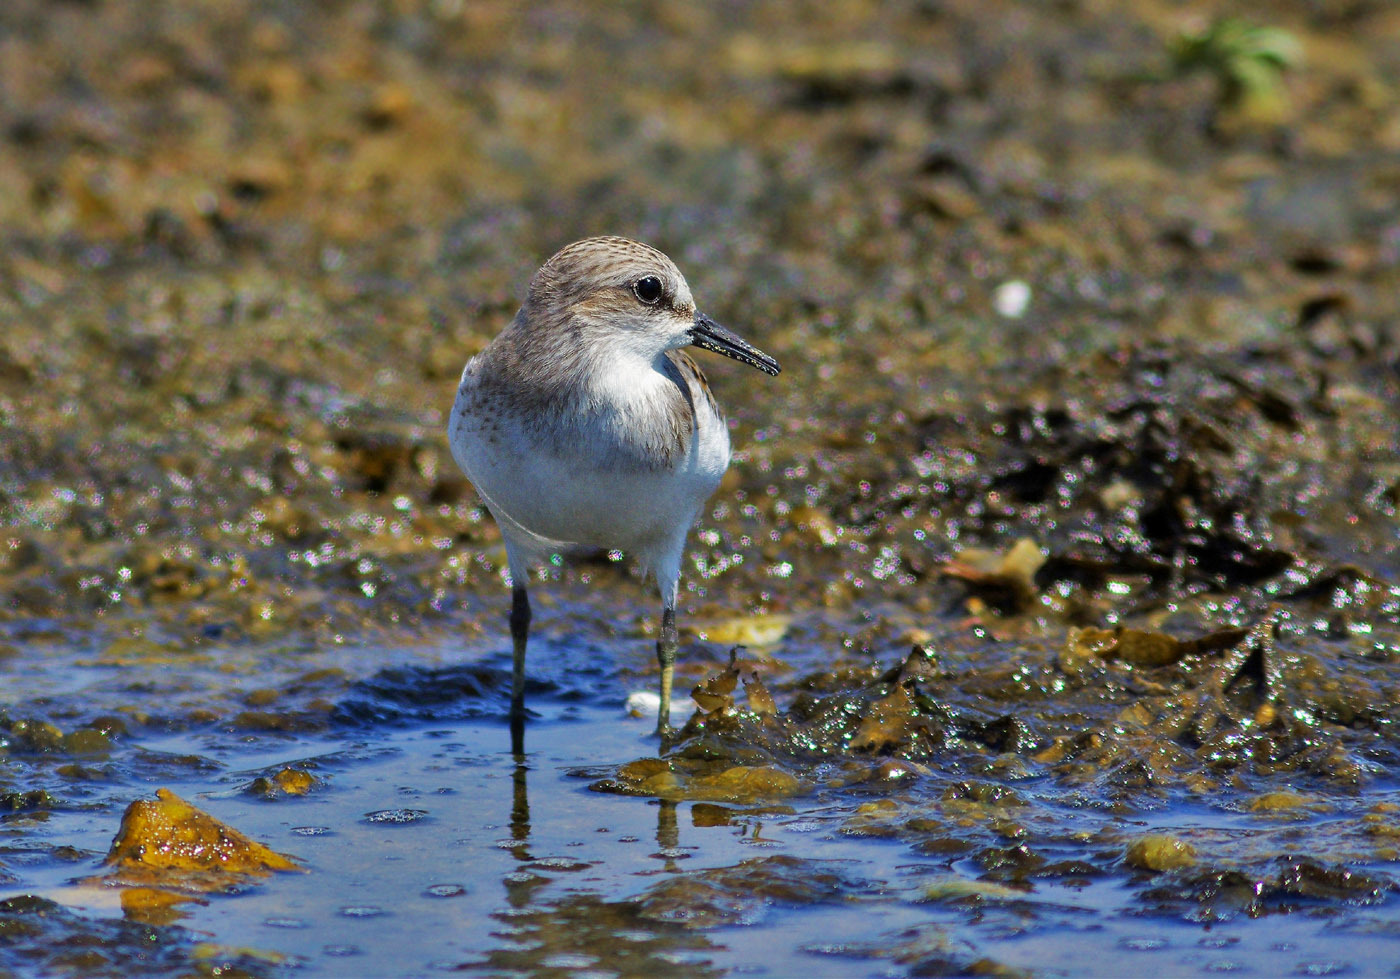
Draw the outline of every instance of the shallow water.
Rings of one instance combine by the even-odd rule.
[[[307,732],[250,731],[232,738],[220,727],[120,737],[103,760],[114,777],[87,788],[89,803],[53,811],[37,826],[10,817],[1,859],[14,877],[0,894],[38,894],[97,922],[122,915],[119,892],[91,882],[113,833],[119,802],[163,785],[253,837],[299,859],[306,869],[179,906],[172,918],[192,950],[209,944],[243,954],[252,971],[324,975],[414,975],[461,969],[495,974],[899,975],[1011,969],[1051,975],[1226,971],[1257,975],[1387,971],[1393,963],[1400,908],[1382,898],[1343,910],[1320,898],[1198,921],[1170,901],[1153,901],[1150,875],[1093,870],[1109,840],[1155,831],[1189,839],[1203,852],[1288,852],[1347,831],[1363,807],[1343,803],[1327,814],[1268,818],[1205,800],[1168,799],[1139,807],[1087,807],[1048,774],[1015,779],[1025,822],[1054,824],[1054,842],[1028,837],[1049,862],[1083,861],[1081,870],[1000,884],[977,853],[934,853],[860,828],[870,806],[893,802],[906,812],[937,801],[961,766],[900,788],[823,784],[782,802],[724,805],[620,796],[590,789],[600,775],[655,751],[648,721],[623,713],[614,661],[636,651],[539,643],[534,651],[554,677],[555,690],[537,690],[524,758],[512,756],[497,693],[451,695],[470,675],[488,684],[505,676],[503,655],[444,648],[333,650],[342,668],[366,672],[349,679],[329,723]],[[124,666],[119,685],[108,668],[64,668],[52,679],[54,698],[101,701],[104,690],[175,689],[192,680],[179,669]],[[248,785],[289,766],[312,773],[317,784],[308,795],[271,801],[248,794]],[[1400,802],[1394,785],[1369,791],[1366,806]],[[425,698],[437,698],[438,720],[415,718]],[[1385,875],[1383,860],[1350,868]],[[33,777],[42,780],[43,759],[29,758]]]

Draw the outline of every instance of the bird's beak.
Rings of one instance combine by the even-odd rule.
[[[776,376],[780,371],[779,365],[773,358],[759,350],[723,326],[697,311],[690,334],[692,345],[721,354],[748,364],[770,375]]]

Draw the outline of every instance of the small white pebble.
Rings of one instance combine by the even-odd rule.
[[[660,703],[659,693],[649,690],[639,690],[631,693],[626,697],[625,708],[630,716],[646,719],[655,719],[658,715]],[[690,697],[672,697],[671,718],[673,724],[681,723],[694,713],[698,706]]]
[[[1004,318],[1013,319],[1021,318],[1026,312],[1029,306],[1032,294],[1031,288],[1026,282],[1019,280],[1010,280],[997,286],[993,294],[993,304],[996,312]]]
[[[658,694],[648,690],[631,692],[626,699],[625,708],[629,715],[640,718],[654,717],[658,715],[660,699]]]

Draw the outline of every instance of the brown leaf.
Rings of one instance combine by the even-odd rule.
[[[1169,665],[1187,656],[1232,648],[1246,637],[1246,631],[1241,629],[1224,629],[1193,640],[1180,640],[1164,633],[1127,628],[1103,629],[1095,627],[1070,628],[1060,659],[1060,665],[1070,673],[1089,659],[1120,660],[1131,665],[1149,667]]]
[[[1004,553],[968,548],[944,564],[942,574],[963,581],[983,600],[1005,612],[1018,612],[1033,603],[1036,593],[1034,578],[1046,559],[1039,546],[1028,538],[1022,538]]]
[[[733,693],[738,683],[740,674],[736,665],[737,649],[731,649],[729,666],[698,684],[691,690],[691,695],[703,713],[709,714],[732,708],[734,704]]]
[[[770,716],[777,714],[777,709],[774,699],[763,683],[756,670],[743,680],[750,708],[755,714],[763,716]]]
[[[850,742],[852,750],[881,750],[907,741],[915,705],[902,685],[896,683],[889,695],[873,702]]]

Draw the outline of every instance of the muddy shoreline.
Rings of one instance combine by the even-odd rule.
[[[97,858],[66,843],[67,819],[116,820],[131,799],[167,782],[244,785],[236,746],[397,737],[415,725],[488,723],[500,713],[506,605],[500,535],[449,458],[443,428],[460,366],[511,318],[532,270],[567,240],[607,232],[645,239],[673,255],[705,309],[779,359],[782,377],[760,385],[726,362],[703,363],[734,428],[735,462],[693,535],[683,571],[681,689],[710,684],[700,714],[664,758],[629,745],[571,775],[568,790],[659,800],[718,832],[751,833],[774,813],[839,812],[840,838],[893,840],[943,877],[899,906],[949,914],[949,944],[908,937],[840,953],[925,972],[995,969],[1000,944],[971,911],[1083,877],[1126,887],[1119,911],[1183,925],[1313,911],[1362,928],[1393,925],[1400,588],[1400,17],[1384,2],[1254,4],[1243,27],[1225,3],[934,3],[834,7],[642,5],[603,8],[447,2],[174,5],[16,0],[0,11],[0,644],[4,894]],[[598,558],[542,572],[531,683],[546,712],[616,704],[651,682],[654,597],[625,563]],[[624,885],[596,897],[630,924],[756,889],[789,909],[867,898],[864,882],[837,874],[804,891],[806,864],[716,865],[639,898]],[[0,965],[95,974],[121,965],[153,924],[123,923],[102,934],[117,958],[59,961],[86,918],[17,896],[0,913],[31,954]],[[1111,821],[1203,807],[1230,819],[1298,822],[1234,853],[1192,823],[1073,828],[1062,799]],[[528,970],[545,960],[476,950],[478,969]],[[193,939],[179,934],[156,969],[187,970]],[[530,906],[532,927],[549,931],[579,908]],[[168,736],[190,744],[157,759],[141,745]],[[281,967],[257,957],[229,962],[252,974]]]

